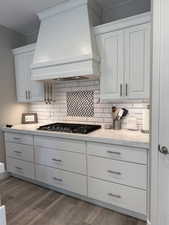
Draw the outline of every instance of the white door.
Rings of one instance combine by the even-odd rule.
[[[159,143],[161,146],[161,151],[164,151],[164,154],[159,153],[159,225],[169,225],[169,23],[168,25],[169,17],[169,1],[167,0],[162,0],[161,2],[162,6],[161,21],[161,44],[160,67],[160,105],[159,110],[160,108],[159,123]]]
[[[149,98],[149,93],[150,87],[149,89],[150,79],[150,29],[151,25],[149,23],[147,24],[139,25],[125,30],[125,82],[124,87],[125,85],[124,93],[126,98],[129,99],[144,99]]]
[[[153,25],[154,23],[153,36],[154,41],[153,50],[153,82],[152,98],[153,100],[153,109],[157,110],[152,111],[153,120],[152,121],[152,159],[152,170],[151,174],[152,178],[151,197],[151,219],[152,225],[169,225],[169,0],[154,0],[153,5]],[[158,141],[159,146],[159,152],[155,144]],[[159,107],[157,109],[156,105]]]
[[[118,99],[122,97],[123,93],[122,94],[123,82],[123,61],[124,57],[123,40],[123,31],[119,31],[115,32],[112,32],[107,34],[101,35],[99,45],[101,49],[102,62],[101,77],[101,98],[106,100],[113,99]]]

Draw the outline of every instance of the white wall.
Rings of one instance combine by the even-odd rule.
[[[12,31],[1,26],[0,27],[0,126],[8,123],[9,124],[15,124],[20,123],[21,119],[21,113],[25,111],[26,110],[26,106],[17,103],[16,100],[16,91],[15,84],[14,67],[13,56],[11,50],[11,49],[15,48],[24,44],[24,37]],[[4,150],[2,134],[0,132],[0,161],[4,161]]]

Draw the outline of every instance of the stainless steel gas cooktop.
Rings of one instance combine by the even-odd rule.
[[[41,126],[37,129],[39,130],[50,131],[54,131],[70,133],[74,133],[87,134],[101,128],[101,126],[99,125],[95,125],[81,124],[77,124],[61,123],[52,123],[54,124],[50,124],[43,126]]]

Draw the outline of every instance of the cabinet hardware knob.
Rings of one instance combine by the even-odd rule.
[[[122,84],[120,84],[120,94],[121,98],[123,93],[122,92]]]
[[[64,181],[60,178],[53,177],[53,180],[60,182],[62,182]]]
[[[13,151],[18,154],[22,154],[22,152],[18,151]]]
[[[16,140],[21,140],[21,138],[14,137],[13,139]]]
[[[23,170],[23,168],[18,167],[14,167],[18,170]]]
[[[169,151],[167,147],[165,146],[160,147],[159,145],[159,151],[163,154],[165,155],[169,155]]]
[[[32,91],[28,90],[28,95],[29,101],[31,98],[31,92]]]
[[[26,89],[25,93],[26,97],[26,101],[28,98],[28,94]]]
[[[107,153],[111,154],[120,155],[122,154],[119,152],[107,151]]]
[[[53,158],[52,161],[58,162],[62,162],[62,160]]]
[[[122,172],[111,171],[113,170],[108,170],[107,172],[111,174],[119,175],[120,177],[121,173]]]
[[[119,195],[113,194],[112,193],[108,193],[108,196],[120,199],[121,198],[123,198]]]
[[[128,84],[126,84],[126,96],[128,96]]]

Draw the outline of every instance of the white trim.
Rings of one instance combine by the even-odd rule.
[[[148,219],[147,221],[147,225],[151,225],[151,223]]]
[[[159,225],[158,222],[158,211],[159,213],[158,206],[158,178],[159,174],[158,165],[158,158],[159,130],[159,107],[160,101],[159,103],[160,81],[160,56],[161,52],[160,48],[161,36],[161,29],[160,31],[161,23],[160,19],[161,17],[161,4],[162,4],[160,0],[153,0],[153,52],[152,85],[152,99],[151,97],[152,104],[151,125],[151,199],[150,212],[150,216],[151,224],[154,225]]]
[[[13,54],[18,55],[16,54],[21,54],[29,52],[34,51],[36,46],[36,43],[28,45],[21,47],[17,48],[12,50]]]
[[[1,206],[0,209],[0,225],[6,225],[6,211],[4,206]]]
[[[150,12],[146,13],[145,13],[130,17],[123,19],[121,19],[117,21],[115,21],[101,25],[95,27],[95,34],[98,35],[106,33],[117,30],[123,29],[128,27],[142,24],[150,22],[152,17]]]

